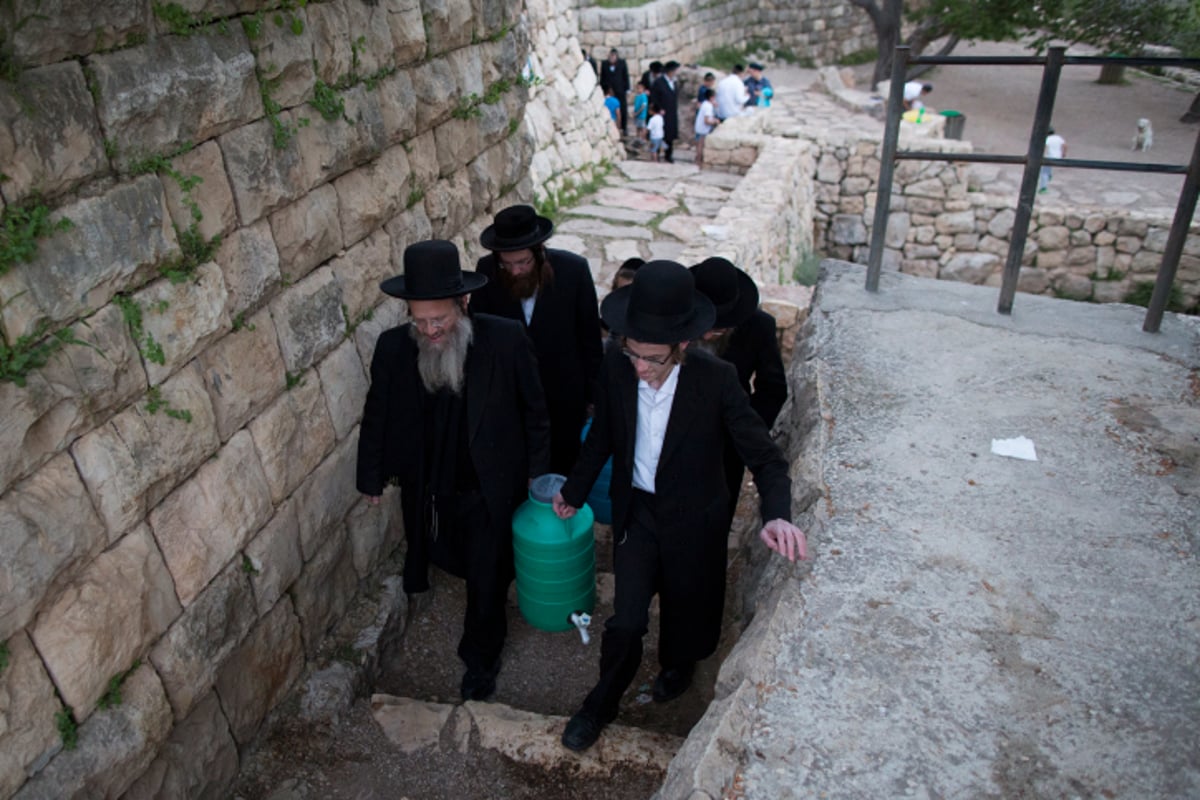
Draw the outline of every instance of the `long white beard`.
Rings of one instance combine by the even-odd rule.
[[[452,328],[447,330],[445,342],[439,346],[433,346],[414,326],[410,328],[410,333],[418,345],[418,370],[425,389],[432,393],[447,388],[456,394],[461,394],[465,381],[465,365],[468,349],[473,340],[473,326],[470,318],[464,315],[455,322]]]

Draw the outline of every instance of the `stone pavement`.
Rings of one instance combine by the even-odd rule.
[[[1019,295],[1011,317],[995,313],[997,290],[885,272],[878,294],[863,290],[863,267],[827,260],[793,365],[792,388],[808,402],[790,410],[799,494],[816,498],[809,517],[811,571],[785,569],[718,679],[718,698],[674,762],[659,797],[1030,797],[1195,798],[1200,793],[1200,589],[1197,550],[1200,526],[1200,320],[1168,314],[1160,335],[1141,332],[1143,309]],[[1036,462],[993,454],[992,441],[1021,436],[1033,441]]]

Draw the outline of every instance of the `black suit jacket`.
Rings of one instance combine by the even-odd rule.
[[[596,291],[588,263],[583,257],[568,251],[547,248],[546,252],[553,272],[553,282],[540,290],[527,331],[535,350],[548,410],[551,436],[551,467],[565,474],[578,457],[580,435],[586,416],[587,405],[593,401],[602,353],[602,348]],[[490,314],[517,321],[525,327],[524,313],[519,302],[511,297],[498,280],[494,255],[489,254],[478,261],[476,269],[489,278],[489,283],[471,296],[469,308],[474,312]]]
[[[615,96],[623,103],[630,88],[630,80],[626,60],[618,58],[614,65],[606,59],[600,62],[600,83],[601,89],[611,88]]]
[[[545,407],[535,356],[522,328],[510,321],[482,315],[473,316],[475,335],[467,356],[465,385],[470,456],[492,521],[498,531],[508,529],[513,511],[527,494],[528,479],[548,471],[549,446]],[[367,496],[379,496],[388,482],[395,479],[401,486],[405,524],[411,553],[421,540],[424,527],[421,497],[427,481],[424,472],[423,396],[417,365],[417,345],[410,335],[410,323],[386,331],[379,337],[371,365],[371,380],[359,434],[356,488]],[[412,576],[406,562],[405,591],[420,591],[426,588],[416,570],[425,566],[417,558]]]
[[[763,420],[770,430],[787,397],[788,387],[776,332],[776,321],[771,315],[761,309],[756,309],[753,315],[732,332],[723,359],[734,365],[741,385],[750,397],[751,406]]]
[[[665,541],[693,540],[701,548],[725,550],[728,529],[728,498],[723,463],[724,440],[727,434],[755,478],[761,498],[762,520],[791,519],[790,482],[787,463],[759,416],[753,411],[731,365],[692,347],[680,372],[655,479],[656,508],[660,521],[658,535]],[[612,491],[614,536],[617,541],[629,520],[638,401],[638,380],[631,362],[616,348],[605,356],[595,417],[578,463],[561,491],[568,505],[581,506],[610,453],[613,458]]]
[[[651,86],[651,95],[650,102],[656,106],[663,109],[664,131],[664,141],[672,141],[678,138],[678,110],[677,89],[672,87],[665,75],[660,75]]]

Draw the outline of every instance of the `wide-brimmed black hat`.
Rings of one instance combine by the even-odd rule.
[[[481,289],[488,281],[487,277],[478,273],[461,269],[458,250],[452,242],[443,240],[429,240],[409,245],[403,253],[404,274],[383,281],[379,286],[386,294],[408,300],[430,300],[456,297]]]
[[[485,249],[497,252],[506,252],[527,249],[545,241],[552,235],[554,226],[550,219],[539,216],[531,205],[515,205],[502,210],[495,215],[493,224],[484,229],[480,237],[480,243]]]
[[[601,304],[600,313],[603,320],[615,333],[647,344],[676,344],[698,338],[711,328],[715,317],[715,310],[710,300],[696,289],[693,275],[682,265],[672,261],[656,260],[647,263],[638,269],[631,284],[611,292]]]
[[[690,268],[695,280],[696,288],[711,300],[716,310],[716,320],[713,327],[723,329],[736,327],[746,321],[753,313],[759,304],[759,291],[753,278],[724,258],[712,257]]]

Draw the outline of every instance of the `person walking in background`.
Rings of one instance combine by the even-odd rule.
[[[612,96],[616,98],[619,110],[617,124],[622,136],[627,135],[627,98],[630,88],[630,78],[626,61],[620,58],[616,48],[610,50],[607,59],[600,67],[600,84],[603,89],[611,90]]]
[[[654,83],[662,73],[663,65],[661,61],[652,61],[647,69],[641,77],[640,82],[644,84],[651,91]]]
[[[743,79],[744,67],[740,64],[735,64],[731,72],[717,84],[716,95],[716,110],[718,119],[724,120],[741,115],[748,102],[749,96]]]
[[[715,110],[711,101],[712,91],[706,87],[702,87],[699,94],[701,102],[696,114],[694,123],[695,145],[695,163],[698,168],[703,168],[704,146],[707,135],[712,132],[719,123]]]
[[[659,162],[664,146],[664,122],[662,110],[651,102],[650,107],[650,118],[647,124],[647,128],[650,146],[650,151],[655,162]]]
[[[919,110],[925,107],[924,105],[923,98],[934,90],[932,84],[915,81],[910,81],[904,84],[903,91],[903,106],[904,110]]]
[[[659,654],[661,670],[652,687],[653,700],[667,703],[689,688],[696,662],[715,652],[721,629],[728,549],[727,494],[721,455],[728,436],[753,473],[762,498],[762,540],[767,547],[792,560],[806,558],[805,534],[791,522],[791,485],[786,461],[738,383],[734,368],[711,355],[688,346],[712,327],[715,317],[714,304],[697,291],[690,271],[671,261],[651,261],[638,269],[631,284],[606,296],[600,313],[621,344],[606,353],[595,415],[579,460],[553,503],[557,515],[569,519],[581,505],[610,455],[613,463],[612,486],[615,590],[613,615],[606,621],[601,644],[599,679],[563,732],[562,744],[573,751],[587,750],[617,716],[621,697],[639,671],[652,596],[660,595]]]
[[[756,62],[750,62],[749,67],[750,75],[745,78],[745,86],[747,94],[746,106],[769,106],[770,99],[773,94],[773,88],[769,80],[763,73],[764,67]]]
[[[580,436],[594,396],[602,354],[596,290],[587,260],[576,253],[544,246],[553,233],[554,224],[527,205],[516,205],[501,210],[480,236],[481,247],[491,252],[478,260],[477,271],[490,282],[470,297],[471,312],[489,314],[517,321],[527,332],[533,344],[549,415],[550,437],[550,464],[552,471],[565,474],[579,456]]]
[[[486,277],[461,270],[457,248],[451,242],[436,240],[409,245],[403,253],[404,274],[384,281],[380,288],[389,295],[407,300],[411,322],[384,332],[376,343],[358,442],[356,485],[371,505],[379,505],[386,484],[398,482],[407,546],[402,581],[412,609],[430,588],[428,570],[430,562],[466,580],[467,602],[458,654],[467,667],[460,686],[463,700],[484,700],[494,692],[506,630],[507,588],[513,577],[511,516],[526,496],[529,480],[548,471],[550,450],[549,425],[535,355],[520,326],[512,321],[468,313],[467,295],[485,286]]]
[[[678,136],[678,98],[675,77],[679,64],[675,61],[668,61],[663,68],[663,72],[651,86],[651,102],[662,111],[663,123],[663,160],[673,164],[673,145]]]
[[[1050,127],[1044,145],[1044,157],[1058,159],[1066,158],[1067,149],[1065,138],[1055,132],[1054,128]],[[1042,164],[1039,175],[1039,193],[1046,193],[1052,178],[1052,167]]]
[[[733,365],[737,373],[739,383],[750,398],[750,405],[770,431],[788,395],[788,387],[776,331],[776,319],[759,307],[759,292],[754,279],[725,258],[712,257],[690,268],[699,291],[711,300],[717,310],[713,327],[693,344]],[[736,510],[744,473],[744,463],[732,442],[727,439],[724,451],[726,484],[729,494],[729,519],[731,523]]]

